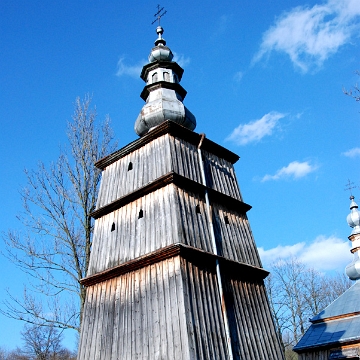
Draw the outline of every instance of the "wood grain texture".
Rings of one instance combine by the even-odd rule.
[[[95,226],[92,253],[88,271],[88,275],[103,271],[108,268],[113,267],[137,257],[175,243],[180,243],[198,248],[205,251],[212,252],[211,240],[209,230],[209,222],[205,208],[204,198],[198,194],[185,191],[172,183],[97,219]],[[260,267],[261,264],[246,215],[229,210],[225,206],[214,203],[213,208],[216,240],[218,244],[219,255],[237,261]],[[143,211],[143,217],[139,218],[139,211]],[[201,213],[196,213],[198,205]],[[113,224],[115,224],[115,230],[111,232]],[[226,216],[228,223],[224,223]]]
[[[187,178],[195,181],[201,184],[201,178],[196,146],[182,139],[175,138],[168,134],[165,134],[146,144],[133,152],[128,154],[107,166],[102,173],[102,179],[97,202],[97,209],[103,207],[119,198],[127,195],[160,177],[170,172],[174,172]],[[209,152],[205,152],[205,162],[208,169],[208,177],[207,182],[211,188],[241,201],[242,199],[235,175],[233,165],[229,162]],[[130,162],[132,165],[132,170],[128,170]]]
[[[164,134],[168,134],[176,138],[184,139],[188,142],[196,146],[200,143],[201,135],[171,121],[166,121],[152,130],[144,136],[109,155],[99,160],[95,164],[95,166],[102,170],[116,161],[153,141]],[[239,160],[239,156],[209,139],[205,138],[203,142],[202,149],[206,151],[209,151],[219,157],[225,159],[233,164]]]
[[[85,313],[79,349],[78,359],[168,359],[191,359],[189,349],[187,328],[183,294],[183,284],[180,263],[180,257],[175,257],[131,272],[88,288],[87,297],[85,305]],[[84,331],[84,329],[91,329],[91,331]]]
[[[122,359],[174,359],[183,360],[228,359],[219,285],[223,285],[227,314],[230,320],[230,336],[235,359],[282,360],[283,356],[273,323],[263,281],[267,274],[262,268],[246,213],[251,207],[243,203],[233,166],[238,156],[205,138],[202,148],[207,188],[202,185],[197,147],[202,136],[167,121],[140,139],[99,161],[97,165],[103,170],[97,205],[91,257],[87,277],[81,281],[87,288],[87,293],[78,356],[78,360],[99,359],[109,360]],[[209,224],[212,219],[218,255],[213,254]],[[209,194],[211,209],[209,216],[205,208],[205,189]],[[222,284],[218,284],[215,268],[217,261],[220,265]]]
[[[329,349],[326,349],[318,351],[314,352],[309,352],[298,354],[298,360],[329,360],[330,352],[330,350]]]
[[[215,260],[204,262],[195,256],[190,259],[182,255],[176,256],[142,267],[101,283],[90,286],[87,293],[83,329],[92,329],[82,333],[78,359],[189,359],[227,359],[226,344],[215,271]],[[225,297],[231,322],[231,334],[235,359],[280,360],[282,356],[269,310],[263,282],[240,279],[242,275],[229,271],[224,271]]]

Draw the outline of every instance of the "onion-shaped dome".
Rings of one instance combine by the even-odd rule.
[[[353,228],[351,235],[356,234],[360,234],[360,213],[358,210],[358,206],[354,200],[354,196],[351,196],[350,198],[351,202],[350,207],[351,212],[350,213],[347,217],[347,222],[349,226]]]
[[[146,84],[140,96],[146,103],[143,107],[136,120],[134,128],[136,133],[140,136],[147,134],[152,129],[164,122],[168,120],[172,121],[189,129],[194,130],[196,126],[196,121],[195,116],[184,106],[183,101],[187,92],[180,84],[183,72],[183,70],[177,63],[172,61],[173,55],[170,49],[166,45],[166,41],[162,38],[163,30],[162,26],[158,26],[156,30],[158,38],[155,42],[155,46],[152,50],[149,56],[149,63],[144,66],[140,76],[146,83]]]
[[[166,45],[166,41],[162,37],[163,32],[164,32],[162,27],[158,26],[156,30],[157,34],[158,34],[158,38],[155,42],[155,46],[151,51],[150,55],[149,56],[149,62],[162,61],[172,61],[173,57],[173,54],[170,49]]]
[[[346,267],[345,271],[350,280],[356,280],[360,279],[360,264],[358,252],[355,252],[354,255],[353,261],[349,264]]]
[[[358,206],[354,200],[354,196],[351,196],[350,199],[351,200],[350,207],[351,212],[347,217],[347,222],[350,227],[353,228],[351,235],[350,234],[349,239],[352,243],[352,247],[351,251],[354,256],[353,260],[346,268],[346,273],[348,277],[352,280],[356,280],[360,279],[360,261],[359,257],[360,241],[360,214],[358,210]]]

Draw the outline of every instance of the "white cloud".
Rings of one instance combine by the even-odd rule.
[[[211,34],[211,38],[213,41],[224,35],[227,31],[228,30],[228,26],[232,19],[232,16],[226,15],[221,15],[218,20],[219,21],[215,22],[215,26],[212,36]]]
[[[253,62],[256,62],[273,51],[286,52],[295,66],[305,72],[313,67],[317,68],[321,66],[326,59],[331,55],[337,52],[341,46],[351,41],[352,37],[357,35],[359,30],[360,0],[329,0],[321,5],[314,5],[313,7],[301,6],[294,8],[288,12],[283,13],[276,21],[274,25],[267,30],[263,35],[262,43],[258,52],[254,57]]]
[[[268,181],[271,180],[277,180],[287,178],[293,178],[297,179],[303,177],[317,169],[317,165],[311,165],[308,161],[304,162],[293,161],[286,166],[277,171],[274,175],[266,175],[262,178],[262,182]]]
[[[234,79],[236,82],[240,82],[242,79],[244,75],[244,73],[240,71],[239,70],[236,74],[235,72]]]
[[[344,269],[346,265],[352,261],[352,257],[350,253],[350,243],[334,236],[326,237],[320,234],[314,241],[309,244],[303,242],[292,245],[284,246],[280,245],[272,249],[266,250],[262,247],[258,248],[259,254],[264,266],[267,267],[273,263],[280,260],[286,260],[293,257],[297,259],[306,265],[319,271],[340,270]]]
[[[173,60],[173,61],[178,63],[181,67],[185,68],[190,62],[190,58],[189,57],[185,57],[183,54],[179,54],[175,52],[173,52],[174,57]]]
[[[120,77],[125,75],[128,76],[136,78],[140,78],[140,76],[143,66],[149,62],[146,60],[139,61],[138,64],[134,65],[126,65],[124,61],[126,59],[123,55],[119,60],[117,64],[117,70],[116,75]],[[181,67],[186,67],[190,62],[190,58],[185,56],[181,54],[176,54],[178,53],[174,52],[174,56],[173,61],[177,62]]]
[[[131,66],[124,64],[124,57],[121,57],[118,62],[116,75],[120,77],[124,75],[131,76],[131,77],[140,78],[140,76],[142,68],[146,62],[145,60],[140,62],[136,65]]]
[[[360,148],[353,148],[343,153],[341,153],[345,156],[352,158],[360,156]]]
[[[279,120],[287,115],[281,113],[275,112],[270,112],[262,117],[261,119],[252,121],[246,124],[242,124],[235,128],[232,132],[226,139],[226,141],[232,141],[239,145],[245,145],[251,142],[255,142],[259,141],[264,137],[272,134]]]

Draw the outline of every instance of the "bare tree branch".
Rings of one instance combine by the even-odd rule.
[[[353,97],[356,101],[360,101],[360,88],[357,83],[352,87],[352,88],[348,90],[344,88],[343,89],[344,94]],[[360,71],[356,71],[355,73],[359,76],[360,76]]]
[[[102,158],[116,147],[112,145],[113,135],[107,116],[101,127],[96,125],[96,110],[90,108],[91,98],[87,95],[84,100],[76,99],[74,112],[67,131],[69,146],[63,149],[57,161],[47,166],[40,161],[36,170],[25,170],[27,185],[20,192],[24,211],[17,217],[23,226],[19,231],[10,230],[3,237],[6,247],[5,256],[23,271],[30,279],[21,299],[15,297],[9,293],[0,312],[6,316],[33,324],[38,324],[65,329],[71,328],[79,331],[85,297],[85,289],[78,281],[85,276],[88,268],[92,242],[93,224],[90,213],[95,210],[101,171],[93,166],[94,160]]]
[[[297,355],[291,351],[294,346],[298,342],[310,325],[309,319],[317,314],[345,291],[351,285],[351,281],[344,275],[338,275],[331,277],[320,273],[313,269],[307,267],[295,258],[279,261],[273,264],[270,268],[271,273],[265,281],[271,309],[274,320],[279,336],[282,340],[283,349],[287,360],[293,359],[297,359]]]

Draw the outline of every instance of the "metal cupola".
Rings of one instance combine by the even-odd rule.
[[[146,84],[140,96],[146,102],[136,120],[135,125],[135,132],[140,136],[144,135],[153,128],[168,120],[172,121],[189,129],[194,130],[196,126],[196,120],[194,115],[184,106],[183,101],[187,93],[185,89],[180,84],[181,79],[184,71],[177,63],[172,61],[173,55],[169,47],[166,46],[166,42],[162,35],[164,31],[162,27],[158,26],[156,30],[158,37],[155,42],[155,47],[152,48],[149,57],[149,63],[144,66],[140,76],[146,83]]]
[[[359,256],[360,244],[360,213],[358,210],[358,206],[354,200],[354,196],[351,196],[350,199],[351,203],[350,204],[350,208],[351,212],[347,217],[347,222],[349,226],[353,229],[348,239],[352,242],[352,247],[351,251],[354,255],[353,261],[346,267],[346,273],[348,277],[352,280],[356,280],[360,279],[360,260]]]

